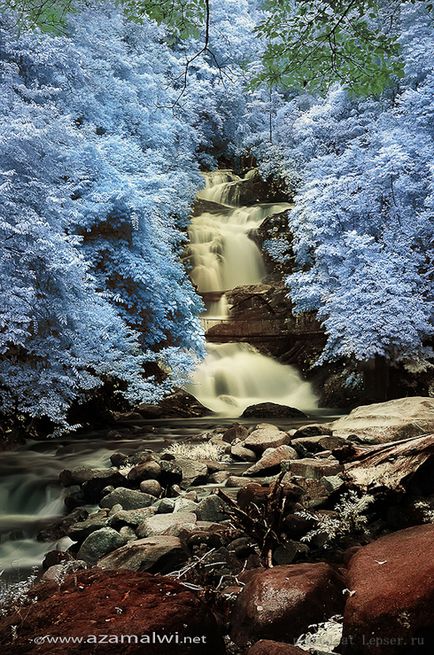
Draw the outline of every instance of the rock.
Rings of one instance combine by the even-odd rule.
[[[219,523],[229,518],[225,511],[225,504],[217,495],[213,494],[205,498],[198,504],[197,513],[197,517],[202,521],[207,521]]]
[[[280,472],[282,462],[288,460],[293,460],[297,458],[297,452],[291,446],[283,445],[276,448],[270,448],[265,451],[259,461],[244,472],[243,475],[245,476],[268,475]]]
[[[173,485],[181,484],[182,480],[182,472],[181,468],[175,461],[171,460],[161,460],[160,464],[161,470],[159,481],[163,487],[170,487]]]
[[[128,480],[136,483],[140,483],[147,480],[156,480],[160,477],[161,473],[161,469],[160,464],[153,459],[149,455],[149,460],[140,463],[135,466],[129,471],[128,476]]]
[[[125,454],[120,452],[115,452],[110,456],[110,460],[113,466],[119,468],[128,464],[128,455]]]
[[[51,550],[46,554],[42,563],[42,568],[44,571],[49,569],[51,567],[59,564],[63,564],[74,560],[73,556],[69,552],[57,550]]]
[[[76,508],[69,514],[54,521],[38,533],[37,537],[38,541],[51,542],[56,541],[69,534],[72,527],[81,521],[87,518],[88,512],[83,508]]]
[[[231,452],[230,450],[231,455],[235,460],[239,460],[249,462],[256,462],[257,457],[254,451],[246,447],[241,444],[238,444],[231,446]]]
[[[119,509],[110,516],[107,522],[108,525],[118,530],[119,529],[124,526],[136,527],[155,514],[155,509],[152,507],[138,509],[128,510]]]
[[[137,409],[142,418],[148,418],[152,419],[159,418],[169,418],[173,417],[194,418],[196,417],[211,416],[214,412],[201,404],[195,397],[183,390],[179,389],[164,399],[157,405],[152,405],[142,404]]]
[[[181,488],[187,488],[192,485],[205,483],[207,478],[208,469],[207,465],[203,462],[185,458],[176,458],[176,464],[181,468],[182,477]]]
[[[162,488],[159,482],[153,479],[143,480],[140,484],[140,491],[156,497],[158,498],[162,492]]]
[[[164,534],[170,529],[172,536],[178,536],[175,532],[174,527],[179,532],[184,526],[189,525],[194,526],[197,521],[197,517],[194,513],[181,511],[176,513],[168,514],[157,514],[154,516],[147,519],[137,527],[136,533],[139,538],[149,537]]]
[[[155,497],[141,492],[123,487],[119,487],[103,498],[100,504],[104,508],[110,508],[119,503],[125,510],[145,508],[151,506],[155,501]]]
[[[291,445],[295,448],[299,445],[303,446],[309,453],[318,453],[325,450],[332,450],[344,446],[347,442],[345,438],[328,435],[318,435],[309,437],[293,438],[291,441]]]
[[[137,538],[136,533],[132,527],[128,525],[123,525],[119,530],[119,534],[123,537],[125,538],[125,542],[127,542],[138,539]]]
[[[75,655],[82,653],[108,655],[175,655],[223,655],[225,651],[222,639],[213,614],[194,593],[172,579],[127,571],[104,571],[96,568],[68,575],[60,588],[54,583],[42,583],[35,591],[39,599],[26,608],[25,620],[20,619],[20,609],[0,621],[0,649],[6,655]],[[85,640],[90,635],[108,635],[104,644],[84,646],[71,641],[75,638]],[[179,635],[179,643],[152,645],[152,634],[161,635]],[[60,646],[48,641],[37,645],[35,639],[42,635],[50,635],[54,637],[71,637],[69,644],[64,640]],[[11,641],[12,625],[19,625],[16,637]],[[124,639],[128,635],[138,635],[139,641]]]
[[[297,439],[308,438],[327,435],[331,436],[333,433],[332,429],[326,424],[313,424],[309,425],[303,426],[295,431],[293,435],[293,439]]]
[[[286,565],[290,564],[300,555],[308,556],[309,552],[309,546],[301,542],[291,541],[285,542],[285,546],[278,546],[273,552],[273,563],[277,565]]]
[[[127,543],[127,540],[123,537],[115,530],[109,527],[105,527],[91,533],[82,544],[78,553],[78,558],[83,560],[90,564],[94,564],[101,558],[108,553],[119,548]]]
[[[243,418],[278,418],[282,419],[287,418],[307,418],[306,414],[295,408],[270,402],[264,402],[247,407],[241,416]]]
[[[111,570],[126,569],[133,571],[144,571],[166,573],[174,571],[187,560],[188,554],[178,537],[164,535],[160,536],[149,537],[130,542],[102,558],[98,563],[98,567]]]
[[[286,644],[269,640],[261,640],[255,644],[247,651],[247,655],[308,655],[308,651],[303,650],[294,645]]]
[[[81,485],[87,482],[93,481],[94,485],[102,488],[108,485],[118,486],[125,483],[125,477],[116,469],[112,468],[106,469],[95,469],[84,467],[78,467],[70,470],[68,469],[63,470],[59,475],[59,480],[62,485],[66,487],[74,485]]]
[[[209,476],[209,480],[211,483],[218,484],[224,484],[229,477],[230,477],[230,473],[227,471],[219,471],[214,473]]]
[[[176,513],[184,511],[185,512],[191,512],[195,513],[197,511],[198,503],[198,499],[194,501],[184,497],[180,497],[175,500],[174,511]]]
[[[230,475],[227,480],[225,486],[228,488],[241,488],[251,484],[252,483],[251,479],[244,477],[240,476]],[[277,476],[270,476],[272,477],[255,478],[255,482],[259,484],[269,484],[273,481],[277,479]]]
[[[324,486],[328,493],[331,494],[336,492],[340,490],[344,485],[344,480],[340,476],[334,475],[336,476],[325,476],[320,479],[320,481]]]
[[[333,429],[333,435],[345,437],[355,434],[362,438],[366,443],[381,443],[419,436],[425,433],[434,433],[434,398],[424,397],[407,397],[386,402],[358,407],[350,412],[350,414],[335,421],[328,426]]]
[[[291,472],[291,476],[300,476],[306,478],[310,478],[319,480],[323,477],[337,475],[343,471],[343,467],[336,459],[326,459],[304,458],[302,459],[292,460],[285,462],[285,469]]]
[[[343,653],[354,655],[392,655],[407,652],[403,645],[410,644],[413,638],[414,652],[434,652],[434,561],[431,555],[434,551],[434,525],[430,524],[410,528],[387,535],[358,550],[349,561],[347,587],[356,593],[348,597],[344,614]]]
[[[262,453],[269,448],[276,448],[289,442],[289,438],[288,434],[280,430],[276,426],[264,424],[256,429],[245,439],[244,446],[250,449],[256,453]]]
[[[167,514],[172,513],[175,509],[175,500],[171,498],[162,498],[156,502],[155,502],[153,506],[157,514]]]
[[[260,506],[268,501],[270,493],[270,488],[267,486],[262,486],[259,484],[250,482],[247,486],[240,488],[237,495],[237,503],[242,510],[247,511],[250,505],[255,505]]]
[[[107,510],[99,510],[91,514],[84,520],[73,523],[67,531],[67,535],[74,541],[83,541],[91,533],[106,526],[108,521],[108,514]]]
[[[260,569],[251,575],[235,603],[231,619],[231,635],[234,642],[243,647],[250,641],[271,638],[282,641],[291,642],[307,630],[309,625],[321,622],[342,611],[344,603],[344,598],[342,593],[343,585],[338,575],[327,563],[307,563],[279,566],[266,570]]]
[[[222,438],[224,442],[232,444],[236,440],[242,441],[248,436],[248,432],[247,428],[243,425],[236,423],[229,428],[223,433]]]

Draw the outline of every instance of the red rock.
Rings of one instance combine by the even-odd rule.
[[[261,640],[248,650],[247,655],[308,655],[307,651],[303,650],[296,646],[279,642],[267,640]]]
[[[225,649],[214,618],[199,598],[176,581],[143,573],[124,571],[105,572],[97,569],[69,575],[60,589],[55,583],[42,583],[32,592],[39,600],[23,609],[0,620],[0,651],[6,655],[118,655],[199,655],[224,655]],[[56,643],[35,643],[34,638],[45,636],[86,638],[90,635],[107,635],[103,643]],[[142,634],[152,638],[153,633],[157,635],[178,635],[178,643],[173,639],[172,643],[160,645],[145,642]],[[183,637],[201,637],[206,643],[181,644]],[[122,635],[137,635],[139,643],[119,641]],[[12,639],[13,625],[17,626],[16,637]]]
[[[362,548],[352,557],[349,563],[347,586],[354,594],[348,597],[344,617],[344,633],[342,643],[344,655],[387,655],[434,652],[434,560],[432,556],[434,549],[434,525],[421,525],[396,532],[381,538]]]
[[[309,625],[323,621],[342,611],[344,603],[341,580],[337,573],[326,563],[304,563],[292,565],[279,566],[266,570],[261,569],[252,573],[235,604],[231,621],[232,625],[232,638],[235,643],[244,646],[250,642],[261,639],[272,639],[287,642],[291,642],[307,630]]]

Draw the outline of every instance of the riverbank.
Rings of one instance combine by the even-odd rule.
[[[414,573],[414,559],[434,544],[434,528],[431,524],[434,508],[434,435],[434,399],[414,398],[362,408],[335,421],[292,427],[270,423],[192,426],[175,438],[176,427],[166,427],[166,441],[149,426],[148,434],[154,442],[141,449],[137,440],[112,441],[84,466],[75,466],[71,451],[70,466],[59,473],[69,514],[44,526],[39,535],[47,547],[58,539],[69,540],[62,550],[51,550],[44,559],[42,581],[32,590],[24,619],[13,640],[10,627],[17,624],[17,599],[12,599],[8,614],[0,624],[0,643],[11,644],[9,653],[25,653],[24,644],[40,630],[60,636],[65,629],[64,603],[73,612],[77,588],[86,603],[107,588],[108,598],[99,600],[94,620],[100,631],[104,621],[110,634],[119,636],[127,612],[133,622],[139,606],[144,625],[151,629],[150,613],[137,597],[127,600],[142,583],[148,590],[155,610],[163,601],[155,589],[174,584],[164,602],[172,609],[170,618],[156,630],[182,632],[182,622],[195,626],[175,601],[179,594],[188,596],[186,603],[203,614],[203,627],[215,650],[184,645],[183,653],[246,653],[254,642],[254,653],[290,653],[295,640],[309,652],[308,644],[325,632],[333,642],[320,651],[342,653],[396,653],[392,646],[379,651],[377,645],[358,644],[368,634],[419,638],[432,645],[433,628],[426,609],[431,601],[430,563],[423,557],[419,567],[426,583],[412,588],[412,596],[403,598],[400,589]],[[362,610],[372,602],[372,588],[392,599],[384,611],[389,628]],[[126,570],[124,578],[115,577],[124,593],[116,599],[119,615],[110,599],[113,575]],[[76,637],[93,631],[85,617],[67,627]],[[324,624],[315,638],[302,637],[312,624]],[[31,653],[55,653],[45,642]],[[341,638],[355,634],[351,652]],[[279,642],[281,646],[257,644],[262,638]],[[158,643],[152,653],[174,652]],[[141,653],[130,644],[126,653]],[[113,652],[100,647],[88,652]],[[67,653],[83,652],[68,646]],[[68,457],[68,444],[60,447]],[[410,618],[402,624],[403,612]]]

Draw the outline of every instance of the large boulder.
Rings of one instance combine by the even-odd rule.
[[[119,534],[117,531],[109,527],[104,527],[91,533],[82,544],[78,553],[77,558],[83,560],[90,564],[94,564],[101,558],[108,553],[121,547],[127,543],[127,539]]]
[[[283,445],[276,448],[267,449],[263,454],[260,460],[246,470],[243,474],[245,476],[269,475],[280,471],[282,462],[289,460],[293,460],[297,458],[297,452],[291,446]]]
[[[333,435],[345,437],[356,435],[369,443],[383,443],[418,436],[425,433],[434,433],[434,398],[424,397],[407,397],[386,402],[357,407],[350,414],[335,421],[329,425],[333,430]]]
[[[279,566],[266,570],[254,571],[236,601],[231,620],[232,627],[231,634],[235,643],[243,646],[260,639],[269,639],[286,642],[291,642],[307,630],[309,625],[321,622],[342,611],[344,602],[342,591],[343,585],[337,573],[327,563],[304,563],[284,566]]]
[[[212,410],[205,407],[192,395],[182,389],[178,389],[170,395],[162,400],[158,405],[141,404],[137,410],[143,418],[151,419],[160,418],[178,418],[176,417],[191,418],[209,416],[213,414]]]
[[[60,588],[54,582],[41,584],[32,592],[35,602],[26,607],[24,614],[20,609],[0,621],[0,651],[6,655],[78,655],[85,653],[96,655],[174,655],[207,655],[211,652],[216,655],[223,655],[225,651],[222,639],[212,614],[196,595],[172,579],[127,571],[106,571],[92,569],[68,575]],[[167,643],[154,643],[153,635],[166,636]],[[53,643],[53,637],[71,637],[70,642]],[[79,643],[80,637],[84,643]]]
[[[269,448],[275,448],[288,443],[290,439],[288,434],[280,430],[275,425],[262,424],[253,431],[250,434],[244,441],[244,446],[257,453],[261,454]]]
[[[271,402],[264,402],[247,407],[242,414],[242,418],[275,418],[279,419],[294,418],[302,419],[307,417],[301,410],[287,406]]]
[[[178,537],[162,535],[131,541],[124,546],[110,553],[98,561],[99,568],[112,570],[127,569],[134,571],[144,571],[165,573],[174,571],[187,560],[188,555]]]
[[[345,607],[342,647],[344,655],[394,655],[400,653],[434,652],[434,560],[432,556],[434,549],[434,525],[430,524],[410,528],[387,535],[358,550],[349,562],[347,586],[351,591]]]

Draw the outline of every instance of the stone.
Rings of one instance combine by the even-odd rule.
[[[100,504],[104,508],[110,508],[119,503],[125,511],[126,510],[145,508],[151,506],[155,501],[155,497],[141,492],[123,487],[119,487],[103,498]]]
[[[125,538],[126,542],[132,541],[137,539],[137,535],[132,527],[128,525],[123,525],[119,530],[119,534],[123,537]]]
[[[111,527],[118,529],[124,526],[136,527],[141,523],[155,514],[155,509],[152,507],[129,510],[118,509],[117,511],[110,516],[107,523]]]
[[[191,512],[195,513],[197,509],[198,505],[198,499],[194,501],[184,497],[179,497],[175,499],[174,512]]]
[[[176,458],[176,464],[180,467],[182,475],[181,488],[185,489],[193,485],[206,483],[208,468],[204,462],[186,458]]]
[[[56,519],[38,533],[37,537],[38,541],[51,542],[56,541],[69,534],[70,531],[73,526],[87,518],[88,514],[87,510],[81,507],[82,508],[76,508],[66,516]]]
[[[197,521],[197,517],[194,513],[181,511],[176,513],[168,514],[158,514],[145,520],[144,522],[139,525],[136,531],[137,536],[141,538],[164,534],[170,529],[173,536],[178,536],[172,528],[176,528],[178,533],[184,526],[189,525],[194,526]]]
[[[113,466],[119,468],[128,464],[128,455],[125,454],[120,452],[115,452],[110,456],[110,460]]]
[[[340,476],[334,475],[336,476],[325,476],[320,479],[320,481],[324,486],[328,493],[334,493],[340,490],[344,485],[344,480]]]
[[[236,423],[230,427],[223,433],[222,438],[224,442],[232,444],[236,440],[243,441],[248,435],[248,430],[244,425]]]
[[[230,452],[232,457],[236,460],[244,461],[249,462],[256,462],[257,457],[254,451],[245,447],[241,443],[231,446],[231,450]]]
[[[225,486],[229,488],[241,488],[249,485],[253,482],[249,478],[240,476],[230,475],[227,479]],[[277,479],[277,476],[272,476],[268,477],[260,478],[255,478],[255,482],[259,484],[269,484]]]
[[[159,482],[153,479],[143,480],[140,484],[140,491],[156,497],[158,498],[162,492],[162,488]]]
[[[285,469],[291,473],[291,475],[320,480],[323,477],[337,475],[343,471],[343,466],[335,459],[325,459],[303,458],[296,460],[292,460],[285,462]]]
[[[59,475],[59,480],[62,485],[66,487],[74,485],[81,485],[87,482],[93,481],[95,485],[102,485],[101,489],[108,485],[118,486],[125,483],[125,478],[116,468],[108,468],[100,469],[84,467],[78,467],[73,469],[64,469]]]
[[[137,409],[142,418],[152,419],[159,418],[176,418],[180,417],[187,418],[193,418],[207,416],[211,416],[213,412],[201,404],[194,396],[183,390],[178,389],[174,392],[165,398],[157,405],[142,404]]]
[[[68,575],[60,587],[54,582],[43,582],[35,589],[34,596],[38,598],[26,608],[25,621],[21,609],[0,620],[0,651],[6,655],[75,655],[86,652],[110,655],[185,655],[224,655],[225,651],[223,640],[213,614],[195,593],[171,578],[154,576],[130,571],[108,571],[95,568]],[[93,645],[84,647],[71,640],[85,639],[90,635],[107,635],[106,642],[98,646]],[[153,635],[179,635],[179,644],[172,643],[153,645],[151,641]],[[70,642],[56,645],[47,640],[37,645],[35,639],[42,635],[50,635],[54,637],[71,637]],[[120,640],[127,635],[148,635],[149,643],[137,643],[133,640]],[[16,638],[11,641],[12,625],[19,625]]]
[[[343,584],[339,576],[327,563],[311,563],[293,564],[286,566],[277,566],[268,570],[260,569],[250,573],[248,580],[235,603],[231,619],[231,636],[236,645],[243,646],[258,639],[273,639],[286,642],[291,642],[307,630],[309,625],[325,621],[334,615],[342,612],[344,604]]]
[[[143,481],[151,480],[155,480],[160,477],[161,473],[161,469],[160,464],[153,459],[149,456],[149,460],[138,464],[129,470],[128,478],[131,482],[140,483]]]
[[[324,450],[332,450],[344,446],[347,442],[347,440],[341,437],[329,435],[321,435],[308,437],[294,438],[291,440],[291,444],[294,448],[301,444],[309,453],[318,453]]]
[[[243,474],[245,476],[269,475],[271,474],[280,472],[282,461],[297,459],[298,456],[296,451],[291,446],[283,445],[276,448],[270,448],[265,450],[261,458],[252,466],[247,469]]]
[[[145,571],[163,573],[173,572],[187,560],[188,554],[179,538],[174,536],[158,535],[160,536],[149,537],[130,542],[99,560],[98,567],[111,570],[126,569],[133,571]]]
[[[225,504],[217,495],[213,494],[200,501],[197,508],[197,516],[199,520],[219,523],[229,518],[225,510]]]
[[[171,498],[162,498],[155,502],[153,506],[157,514],[165,514],[172,513],[175,508],[175,500]]]
[[[345,437],[352,435],[358,435],[365,443],[384,443],[419,436],[425,433],[434,433],[434,398],[420,396],[397,399],[386,402],[357,407],[351,411],[349,415],[335,421],[329,425],[335,435]]]
[[[293,435],[293,439],[309,438],[314,437],[328,435],[332,435],[333,433],[332,429],[326,424],[312,424],[303,426],[295,431]]]
[[[74,541],[83,541],[91,533],[106,526],[108,521],[108,514],[107,510],[99,510],[91,514],[84,520],[73,523],[67,531],[67,535]]]
[[[308,655],[308,651],[303,650],[297,646],[269,640],[260,640],[249,649],[246,655]]]
[[[218,484],[220,485],[225,483],[230,476],[230,473],[227,471],[217,471],[209,476],[209,479],[210,483]]]
[[[303,419],[308,417],[302,411],[291,407],[270,402],[264,402],[247,407],[241,415],[242,418],[278,418],[282,419],[291,418]]]
[[[344,614],[343,653],[354,655],[393,655],[404,652],[403,645],[414,639],[414,652],[434,652],[434,561],[432,557],[434,550],[434,524],[428,524],[409,528],[387,535],[359,549],[351,558],[348,565],[347,587],[356,593],[348,596]]]
[[[160,464],[161,470],[159,480],[160,484],[164,487],[170,487],[173,485],[181,484],[182,480],[182,470],[180,466],[173,460],[161,460]]]
[[[289,442],[289,435],[272,425],[263,424],[248,435],[244,442],[244,446],[250,449],[256,453],[262,454],[263,452],[269,448],[276,448]]]
[[[94,564],[101,558],[108,553],[119,548],[127,543],[126,538],[122,536],[115,530],[109,527],[105,527],[91,533],[82,544],[78,553],[78,558],[83,560],[90,564]]]

